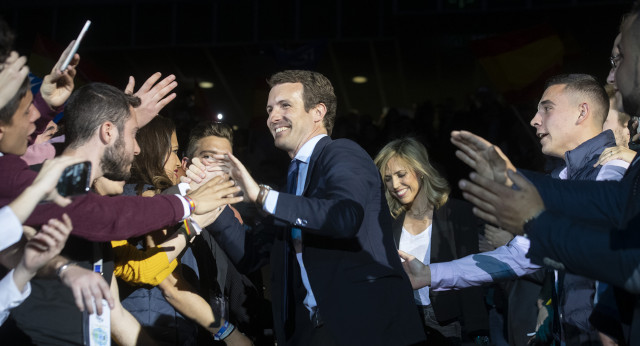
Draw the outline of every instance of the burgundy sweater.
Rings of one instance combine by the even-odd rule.
[[[73,203],[64,208],[52,203],[44,203],[37,206],[24,225],[39,227],[52,218],[60,218],[63,213],[67,213],[71,219],[73,224],[72,234],[90,241],[102,241],[121,240],[142,235],[150,232],[180,222],[184,215],[184,208],[180,199],[173,195],[158,195],[154,197],[122,196],[111,197],[98,195],[89,191],[88,195],[73,197]],[[19,156],[6,154],[0,158],[0,207],[7,205],[12,201],[27,187],[32,183],[37,175]]]

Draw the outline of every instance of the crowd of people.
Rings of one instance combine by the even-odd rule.
[[[557,75],[548,79],[531,122],[543,154],[562,162],[548,175],[517,168],[497,145],[465,129],[450,133],[457,158],[474,172],[457,184],[465,200],[451,197],[451,184],[437,168],[422,139],[395,131],[376,154],[347,138],[331,139],[337,116],[337,99],[331,82],[317,71],[285,70],[269,76],[266,125],[276,147],[291,158],[286,178],[278,188],[264,184],[233,154],[234,131],[228,124],[208,121],[193,125],[181,152],[175,122],[159,113],[175,98],[176,76],[151,75],[138,89],[132,77],[124,90],[97,81],[75,89],[74,80],[81,56],[74,54],[65,70],[59,68],[71,49],[70,44],[35,93],[30,88],[27,59],[12,50],[13,32],[0,20],[0,235],[0,260],[3,277],[0,283],[0,336],[3,344],[84,345],[198,345],[202,344],[277,345],[633,345],[640,342],[640,248],[638,188],[637,127],[631,116],[640,115],[640,1],[624,17],[613,46],[607,86],[588,74]],[[91,188],[68,195],[60,187],[69,167],[87,166],[86,175],[71,182]],[[261,270],[271,275],[263,284]]]

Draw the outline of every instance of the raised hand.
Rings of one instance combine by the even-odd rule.
[[[479,174],[497,182],[509,186],[513,183],[508,179],[507,170],[515,170],[515,167],[499,148],[482,138],[468,131],[453,131],[451,134],[451,142],[460,149],[455,153],[458,158],[473,169]]]
[[[16,94],[30,71],[26,64],[27,60],[25,56],[19,56],[17,52],[12,51],[5,61],[0,66],[0,109],[4,107]]]
[[[242,201],[243,197],[232,197],[241,189],[234,185],[234,181],[229,180],[227,176],[217,176],[197,189],[189,192],[188,196],[194,200],[195,206],[195,213],[200,215],[210,212],[227,204],[234,204]]]
[[[14,282],[19,290],[23,291],[24,287],[35,275],[42,268],[61,252],[72,229],[71,221],[67,214],[62,214],[62,221],[51,219],[47,224],[43,225],[41,231],[36,234],[27,242],[21,259],[15,268],[13,275]]]
[[[60,157],[45,161],[42,167],[31,186],[32,187],[38,190],[42,193],[42,199],[48,201],[52,201],[62,207],[64,207],[71,203],[71,199],[69,198],[60,196],[57,192],[56,185],[64,169],[71,165],[81,162],[83,159],[66,156],[58,156]]]
[[[207,182],[215,177],[227,174],[230,172],[225,163],[214,160],[202,160],[198,158],[194,158],[186,171],[186,177],[182,177],[181,181],[189,184],[191,190],[195,190]]]
[[[513,234],[521,235],[525,221],[540,214],[544,209],[544,204],[535,187],[525,178],[513,171],[509,170],[508,176],[518,188],[516,189],[511,188],[475,173],[470,174],[471,181],[461,179],[459,186],[463,191],[463,197],[475,205],[473,211],[475,215],[492,224],[497,225]]]
[[[243,191],[245,197],[245,201],[255,202],[257,198],[260,188],[243,164],[231,153],[227,153],[220,155],[213,155],[218,160],[227,163],[228,171],[232,179],[234,179]]]
[[[41,230],[34,235],[27,243],[24,252],[23,259],[24,267],[31,272],[35,273],[57,255],[61,252],[73,227],[70,219],[66,213],[62,215],[62,221],[55,219],[50,219],[47,224],[42,225]]]
[[[56,109],[64,104],[70,96],[74,88],[74,79],[77,72],[76,69],[80,60],[79,54],[75,54],[67,68],[64,72],[60,71],[60,66],[68,55],[75,41],[74,39],[67,47],[49,74],[44,77],[40,90],[41,96],[52,109]]]
[[[125,89],[126,93],[139,97],[141,100],[141,105],[136,108],[136,115],[139,127],[142,127],[152,120],[164,107],[176,97],[176,93],[170,93],[177,85],[176,79],[175,75],[171,74],[159,82],[158,81],[162,75],[160,72],[156,72],[146,80],[139,90],[134,93],[135,81],[134,77],[130,76],[129,81]]]

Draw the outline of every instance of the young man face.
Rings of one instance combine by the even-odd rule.
[[[35,122],[41,115],[32,103],[33,99],[32,91],[28,91],[20,102],[18,108],[11,118],[10,124],[0,124],[0,152],[7,154],[23,155],[26,151],[29,137],[35,130]]]
[[[274,139],[276,147],[287,152],[292,159],[302,146],[310,139],[319,134],[326,133],[323,123],[324,114],[317,106],[312,108],[307,112],[304,107],[303,94],[303,87],[301,83],[284,83],[273,86],[269,94],[267,109],[269,116],[267,120],[267,125]]]
[[[538,111],[532,119],[530,123],[536,130],[536,134],[539,139],[542,146],[542,152],[546,155],[550,155],[556,157],[564,157],[564,153],[577,147],[580,143],[577,142],[575,134],[576,122],[580,113],[578,105],[569,94],[564,89],[566,85],[560,84],[558,85],[553,85],[546,89],[538,105]]]
[[[134,108],[130,108],[131,115],[125,123],[122,133],[118,133],[118,138],[110,145],[106,148],[101,161],[101,167],[103,172],[103,176],[111,180],[117,181],[126,180],[130,177],[130,169],[135,155],[139,154],[140,150],[136,139],[136,135],[139,128]]]
[[[206,164],[211,163],[215,160],[213,155],[221,151],[233,153],[231,144],[229,140],[223,137],[213,136],[207,136],[198,140],[195,152],[193,158],[183,158],[182,166],[185,171],[188,170],[189,159],[198,158]]]

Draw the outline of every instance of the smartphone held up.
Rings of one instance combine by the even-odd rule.
[[[80,33],[76,39],[74,40],[73,45],[71,49],[64,59],[62,64],[60,67],[60,71],[63,72],[65,71],[71,62],[79,47],[80,43],[82,40],[90,25],[91,25],[91,21],[87,20],[84,25]]]
[[[91,162],[85,161],[66,167],[57,183],[57,190],[60,195],[64,197],[86,194],[90,188],[91,166]]]

